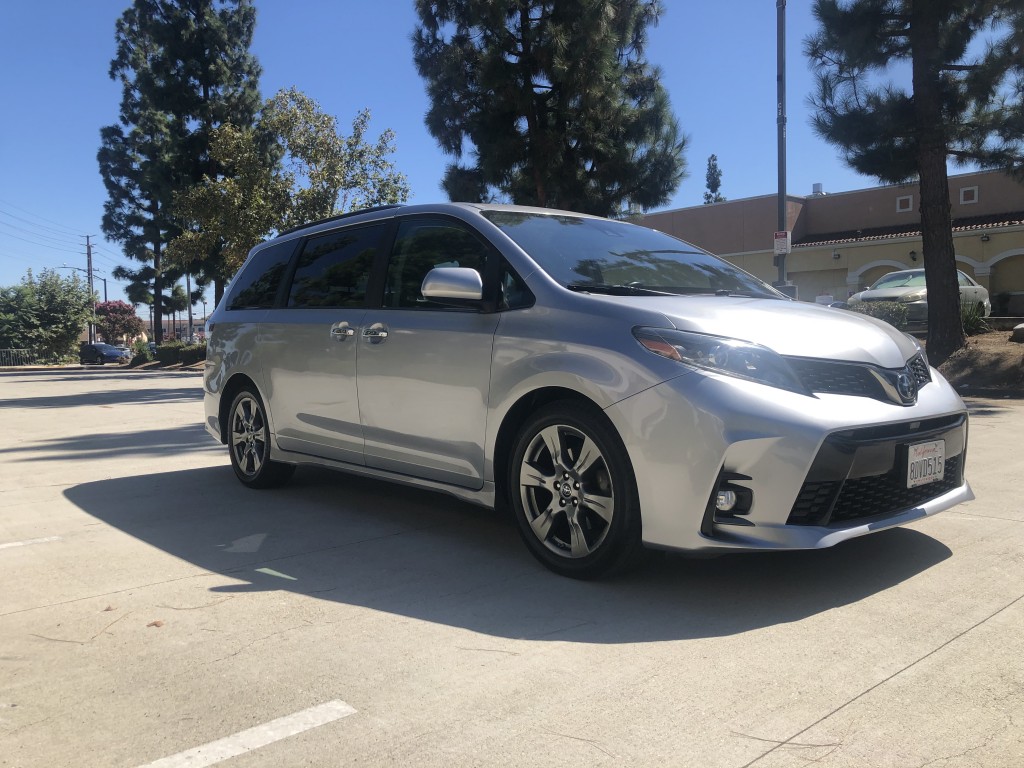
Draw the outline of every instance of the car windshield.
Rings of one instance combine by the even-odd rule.
[[[916,270],[914,271],[906,271],[892,272],[885,275],[875,282],[871,287],[872,290],[877,289],[908,287],[926,287],[924,270]]]
[[[108,344],[102,343],[97,343],[93,346],[99,351],[104,352],[114,352],[119,351],[114,347]]]
[[[760,280],[730,264],[690,244],[651,229],[620,222],[563,215],[493,210],[483,214],[527,253],[554,279],[571,290],[618,295],[656,296],[661,295],[719,295],[782,299],[782,295]]]

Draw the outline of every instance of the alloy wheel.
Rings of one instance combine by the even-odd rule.
[[[530,442],[523,456],[519,474],[520,496],[530,529],[540,542],[550,551],[563,558],[576,559],[587,557],[599,549],[609,534],[615,510],[611,472],[605,458],[593,440],[577,428],[561,423],[541,428]]]
[[[265,459],[267,434],[266,423],[261,407],[252,397],[246,396],[237,401],[231,420],[231,449],[236,465],[245,476],[251,478],[258,476]]]

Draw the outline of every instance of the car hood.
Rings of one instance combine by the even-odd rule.
[[[924,290],[923,287],[900,287],[864,290],[850,298],[859,301],[895,300],[910,293],[915,293]]]
[[[888,368],[899,368],[918,351],[918,345],[914,340],[887,323],[858,313],[797,301],[710,296],[706,297],[622,297],[623,301],[662,313],[674,328],[744,340],[763,345],[782,355],[840,360],[873,364]]]

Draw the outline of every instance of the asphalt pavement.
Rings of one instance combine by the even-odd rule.
[[[103,369],[0,372],[0,766],[466,766],[933,767],[1019,768],[1024,762],[1024,510],[1018,483],[1024,472],[1024,401],[972,398],[967,475],[978,499],[932,518],[820,551],[694,559],[672,556],[625,578],[588,584],[555,577],[531,559],[507,518],[445,497],[303,467],[287,488],[263,492],[243,489],[230,471],[226,450],[204,433],[199,376]]]

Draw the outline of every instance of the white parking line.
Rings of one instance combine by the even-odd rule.
[[[286,716],[189,750],[149,763],[139,768],[202,768],[265,746],[297,734],[354,714],[356,710],[342,700],[333,700]]]
[[[10,548],[33,545],[36,544],[57,541],[62,538],[58,536],[49,536],[51,537],[46,537],[0,544],[0,550]]]

